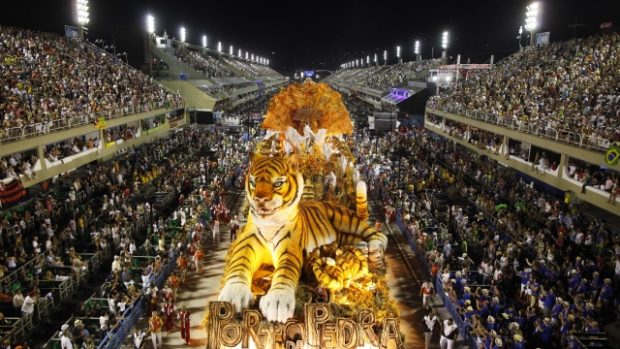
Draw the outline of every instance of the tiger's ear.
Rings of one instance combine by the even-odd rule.
[[[288,155],[284,157],[284,159],[291,169],[296,172],[299,168],[299,157],[297,153],[295,152],[293,152]]]

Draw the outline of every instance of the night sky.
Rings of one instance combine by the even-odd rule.
[[[474,1],[324,1],[286,1],[272,6],[263,1],[246,2],[223,0],[201,2],[184,0],[164,1],[90,0],[91,11],[88,37],[91,41],[102,38],[109,44],[115,39],[119,52],[127,51],[131,65],[141,65],[144,59],[145,14],[151,13],[155,16],[157,32],[162,33],[164,28],[172,36],[178,37],[179,26],[183,25],[187,28],[188,42],[199,44],[203,33],[209,37],[209,46],[214,48],[221,40],[227,53],[229,44],[233,44],[236,52],[240,48],[270,59],[272,67],[287,74],[297,69],[322,68],[336,68],[344,62],[376,53],[381,57],[383,50],[387,48],[389,57],[395,59],[395,46],[401,44],[404,60],[412,60],[414,39],[421,39],[423,57],[430,57],[433,45],[436,58],[440,53],[440,35],[444,29],[451,33],[449,55],[462,54],[464,62],[468,57],[474,62],[487,62],[490,52],[501,58],[518,48],[516,37],[518,28],[524,22],[525,8],[530,1],[514,0]],[[567,39],[573,36],[572,24],[582,25],[575,28],[576,36],[597,32],[600,23],[612,21],[616,30],[620,27],[620,0],[548,0],[543,2],[542,31],[551,31],[551,40]],[[73,24],[73,1],[54,0],[42,2],[12,1],[10,10],[1,11],[0,24],[63,33],[65,24]]]

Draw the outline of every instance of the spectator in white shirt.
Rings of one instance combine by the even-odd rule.
[[[102,314],[99,319],[100,323],[100,329],[102,338],[104,337],[109,329],[110,318],[108,313],[107,312],[103,314]]]
[[[21,291],[22,290],[17,290],[14,296],[13,295],[12,303],[15,309],[16,308],[17,310],[21,310],[23,304],[25,299]]]
[[[22,313],[24,316],[31,317],[34,311],[34,307],[36,303],[36,299],[34,298],[29,294],[25,297],[25,298],[21,308]]]
[[[63,330],[62,333],[60,342],[61,344],[61,349],[73,349],[73,344],[71,341],[67,332],[67,330]],[[63,327],[69,327],[65,324]]]
[[[119,272],[122,270],[120,260],[120,256],[116,255],[115,257],[114,255],[114,260],[112,263],[111,270],[114,274],[114,272]]]
[[[458,327],[454,323],[452,318],[448,318],[447,320],[444,320],[440,338],[440,345],[441,349],[453,349],[456,337],[458,333],[457,329]]]
[[[425,349],[429,349],[431,340],[433,335],[435,325],[437,320],[438,320],[436,316],[434,314],[431,318],[431,314],[430,313],[428,314],[423,317],[425,325],[424,329],[425,345]]]

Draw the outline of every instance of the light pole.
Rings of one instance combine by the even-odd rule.
[[[448,31],[444,31],[442,34],[442,39],[441,43],[442,51],[442,58],[444,58],[444,60],[447,56],[447,51],[449,40],[449,35]]]
[[[387,61],[388,57],[387,54],[387,50],[384,50],[383,54],[384,64],[386,67],[387,65]]]
[[[540,8],[540,2],[536,1],[526,7],[525,31],[526,30],[530,32],[530,46],[534,46],[535,42],[535,32],[538,27],[539,22]]]
[[[76,16],[77,24],[79,25],[79,29],[80,39],[84,39],[84,35],[85,27],[89,22],[89,9],[88,0],[76,0]]]
[[[519,50],[521,51],[523,47],[521,42],[523,30],[523,26],[520,26],[518,32],[517,41],[518,39]]]
[[[152,78],[153,74],[152,60],[151,51],[151,45],[152,37],[154,33],[155,29],[155,21],[154,17],[150,14],[148,14],[146,18],[147,34],[147,57],[149,65],[149,74]]]
[[[217,48],[218,53],[220,53],[221,55],[222,51],[222,45],[221,41],[218,41]]]
[[[401,54],[401,46],[399,45],[397,46],[396,47],[396,55],[398,63],[402,63]]]
[[[202,35],[202,47],[204,52],[206,52],[207,44],[208,44],[208,40],[207,35]]]
[[[374,62],[377,67],[378,65],[378,56],[376,52],[374,55]]]
[[[230,45],[229,48],[229,56],[232,57],[233,55],[234,49],[233,45]]]

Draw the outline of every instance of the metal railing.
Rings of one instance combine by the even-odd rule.
[[[0,143],[7,143],[16,141],[40,135],[61,131],[65,129],[78,127],[90,124],[98,120],[94,112],[89,115],[72,116],[41,123],[32,124],[20,127],[16,127],[0,130]],[[108,120],[115,119],[139,113],[151,111],[164,108],[169,109],[176,109],[183,108],[185,104],[168,101],[162,101],[143,104],[136,106],[127,106],[116,109],[112,109],[104,111],[101,116]]]
[[[553,140],[557,142],[568,144],[579,147],[591,149],[598,151],[606,151],[608,147],[612,142],[608,139],[599,136],[593,137],[583,134],[579,134],[566,129],[558,129],[541,124],[538,120],[534,121],[521,120],[490,114],[467,110],[463,108],[451,107],[435,108],[427,107],[426,113],[441,118],[441,116],[433,113],[435,111],[441,111],[496,125]]]

